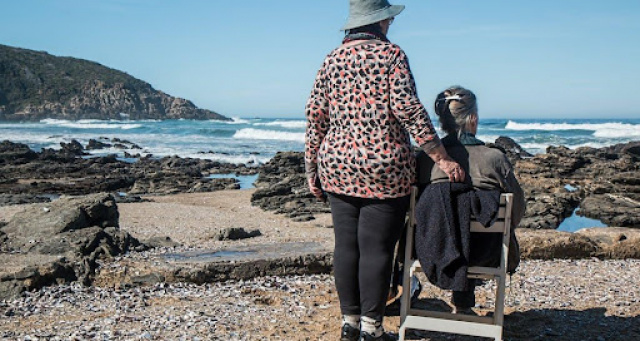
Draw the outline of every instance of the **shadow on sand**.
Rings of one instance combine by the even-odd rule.
[[[631,317],[611,316],[606,315],[606,308],[594,308],[585,310],[568,310],[552,309],[532,310],[520,312],[514,312],[505,316],[504,341],[540,341],[544,340],[563,341],[621,341],[640,340],[640,316]],[[492,340],[485,338],[412,330],[407,333],[407,340],[422,340],[427,341],[444,340],[467,341]],[[437,311],[450,311],[447,303],[439,299],[415,299],[412,307],[425,308]],[[387,308],[387,316],[399,316],[399,304],[394,304]]]

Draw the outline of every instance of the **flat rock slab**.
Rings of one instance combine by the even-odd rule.
[[[297,243],[266,244],[253,245],[238,247],[234,247],[217,250],[213,250],[193,251],[177,253],[171,253],[163,255],[164,259],[169,262],[186,263],[212,263],[241,262],[261,260],[276,259],[304,256],[309,254],[324,253],[329,252],[322,244],[315,242],[305,242]]]
[[[96,277],[94,284],[102,286],[141,285],[163,282],[190,282],[199,284],[231,280],[245,280],[256,277],[271,276],[305,275],[312,274],[328,273],[332,272],[333,257],[332,250],[328,249],[320,243],[312,242],[292,242],[284,243],[265,244],[224,248],[219,249],[143,255],[122,258],[112,263],[105,264]]]
[[[633,228],[611,228],[585,228],[574,233],[551,230],[517,229],[516,234],[520,243],[521,259],[572,259],[596,257],[604,259],[617,259],[640,258],[640,230]]]

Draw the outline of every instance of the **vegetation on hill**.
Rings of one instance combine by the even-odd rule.
[[[69,57],[58,57],[42,52],[0,45],[0,120],[35,120],[45,118],[81,119],[87,118],[100,119],[119,119],[126,117],[133,119],[173,119],[177,118],[200,119],[229,119],[212,111],[198,108],[190,101],[170,96],[154,89],[151,85],[120,71],[109,68],[95,62]]]

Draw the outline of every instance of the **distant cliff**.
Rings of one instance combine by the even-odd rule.
[[[50,118],[74,120],[81,119],[180,119],[209,119],[228,120],[230,119],[213,111],[197,108],[191,101],[171,96],[155,89],[149,84],[120,71],[109,68],[94,62],[75,58],[53,56],[48,53],[0,45],[0,120],[21,120],[30,121]]]

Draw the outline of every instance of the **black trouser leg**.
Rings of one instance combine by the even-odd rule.
[[[452,291],[452,301],[453,305],[459,308],[473,308],[475,305],[475,295],[473,285],[470,290],[466,291]]]
[[[358,198],[329,194],[330,198],[335,235],[334,270],[336,285],[341,304],[342,314],[359,314],[373,318],[377,320],[382,320],[390,283],[395,244],[402,232],[409,201],[407,197],[383,200]]]

